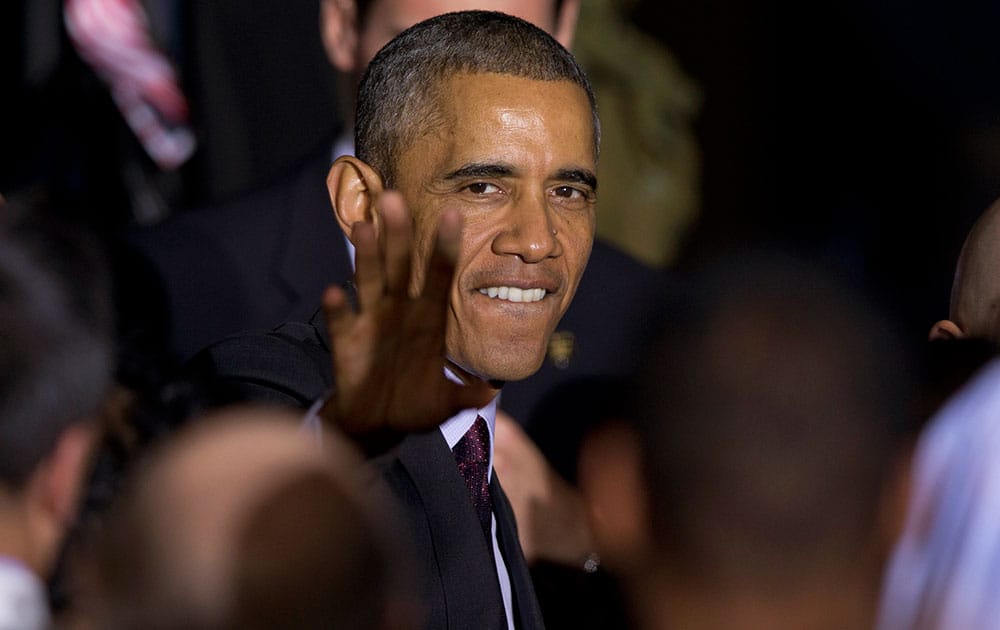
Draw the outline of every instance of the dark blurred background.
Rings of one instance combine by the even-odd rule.
[[[934,321],[946,316],[951,278],[962,241],[972,222],[1000,193],[1000,55],[990,36],[1000,22],[1000,4],[986,1],[942,4],[922,1],[850,0],[834,3],[799,3],[782,1],[666,0],[639,2],[632,14],[637,25],[667,44],[704,91],[704,103],[696,126],[703,150],[703,197],[699,224],[686,250],[689,260],[752,238],[781,239],[828,258],[870,281],[897,308],[912,333],[923,338]]]

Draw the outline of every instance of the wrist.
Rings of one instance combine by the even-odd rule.
[[[331,391],[325,398],[319,410],[318,415],[324,425],[337,431],[352,441],[362,452],[367,457],[373,457],[383,454],[398,445],[406,435],[404,432],[386,427],[363,427],[358,423],[353,423],[346,420],[344,415],[338,412],[337,407],[338,400],[335,391]]]

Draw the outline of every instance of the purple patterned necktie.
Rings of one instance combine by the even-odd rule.
[[[477,419],[452,450],[460,472],[465,481],[473,505],[488,543],[492,548],[492,504],[490,496],[488,475],[490,458],[490,437],[486,419],[477,415]],[[508,628],[506,612],[501,607],[500,616],[500,627]]]
[[[487,422],[479,415],[476,420],[452,450],[460,472],[464,479],[487,540],[491,540],[491,524],[492,506],[490,498],[488,474],[489,464],[489,434]]]

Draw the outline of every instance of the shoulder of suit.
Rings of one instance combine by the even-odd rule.
[[[245,400],[291,406],[307,409],[313,402],[326,394],[332,382],[332,369],[329,351],[318,329],[313,324],[302,322],[287,322],[270,331],[252,331],[229,336],[211,344],[195,355],[187,364],[188,371],[196,379],[224,384],[228,389],[236,389]]]

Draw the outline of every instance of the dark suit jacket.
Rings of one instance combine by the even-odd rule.
[[[469,498],[467,489],[443,436],[438,430],[408,436],[397,448],[372,460],[398,502],[414,552],[416,584],[427,612],[427,628],[479,629],[499,628],[503,606],[492,553]],[[325,327],[304,323],[289,323],[267,333],[236,335],[209,346],[188,364],[196,379],[220,380],[228,387],[240,390],[242,398],[305,408],[326,393],[331,383],[330,357]],[[527,630],[544,627],[540,609],[518,540],[513,512],[495,476],[491,483],[498,540],[510,576],[517,627]],[[319,313],[314,321],[322,322]]]
[[[376,460],[393,494],[404,507],[403,513],[416,551],[416,575],[422,602],[427,606],[428,628],[500,628],[503,606],[493,560],[492,550],[484,536],[464,482],[457,470],[452,453],[439,430],[408,436],[396,451]],[[490,486],[497,526],[497,539],[509,571],[517,628],[544,628],[528,569],[518,539],[513,512],[494,474]]]

